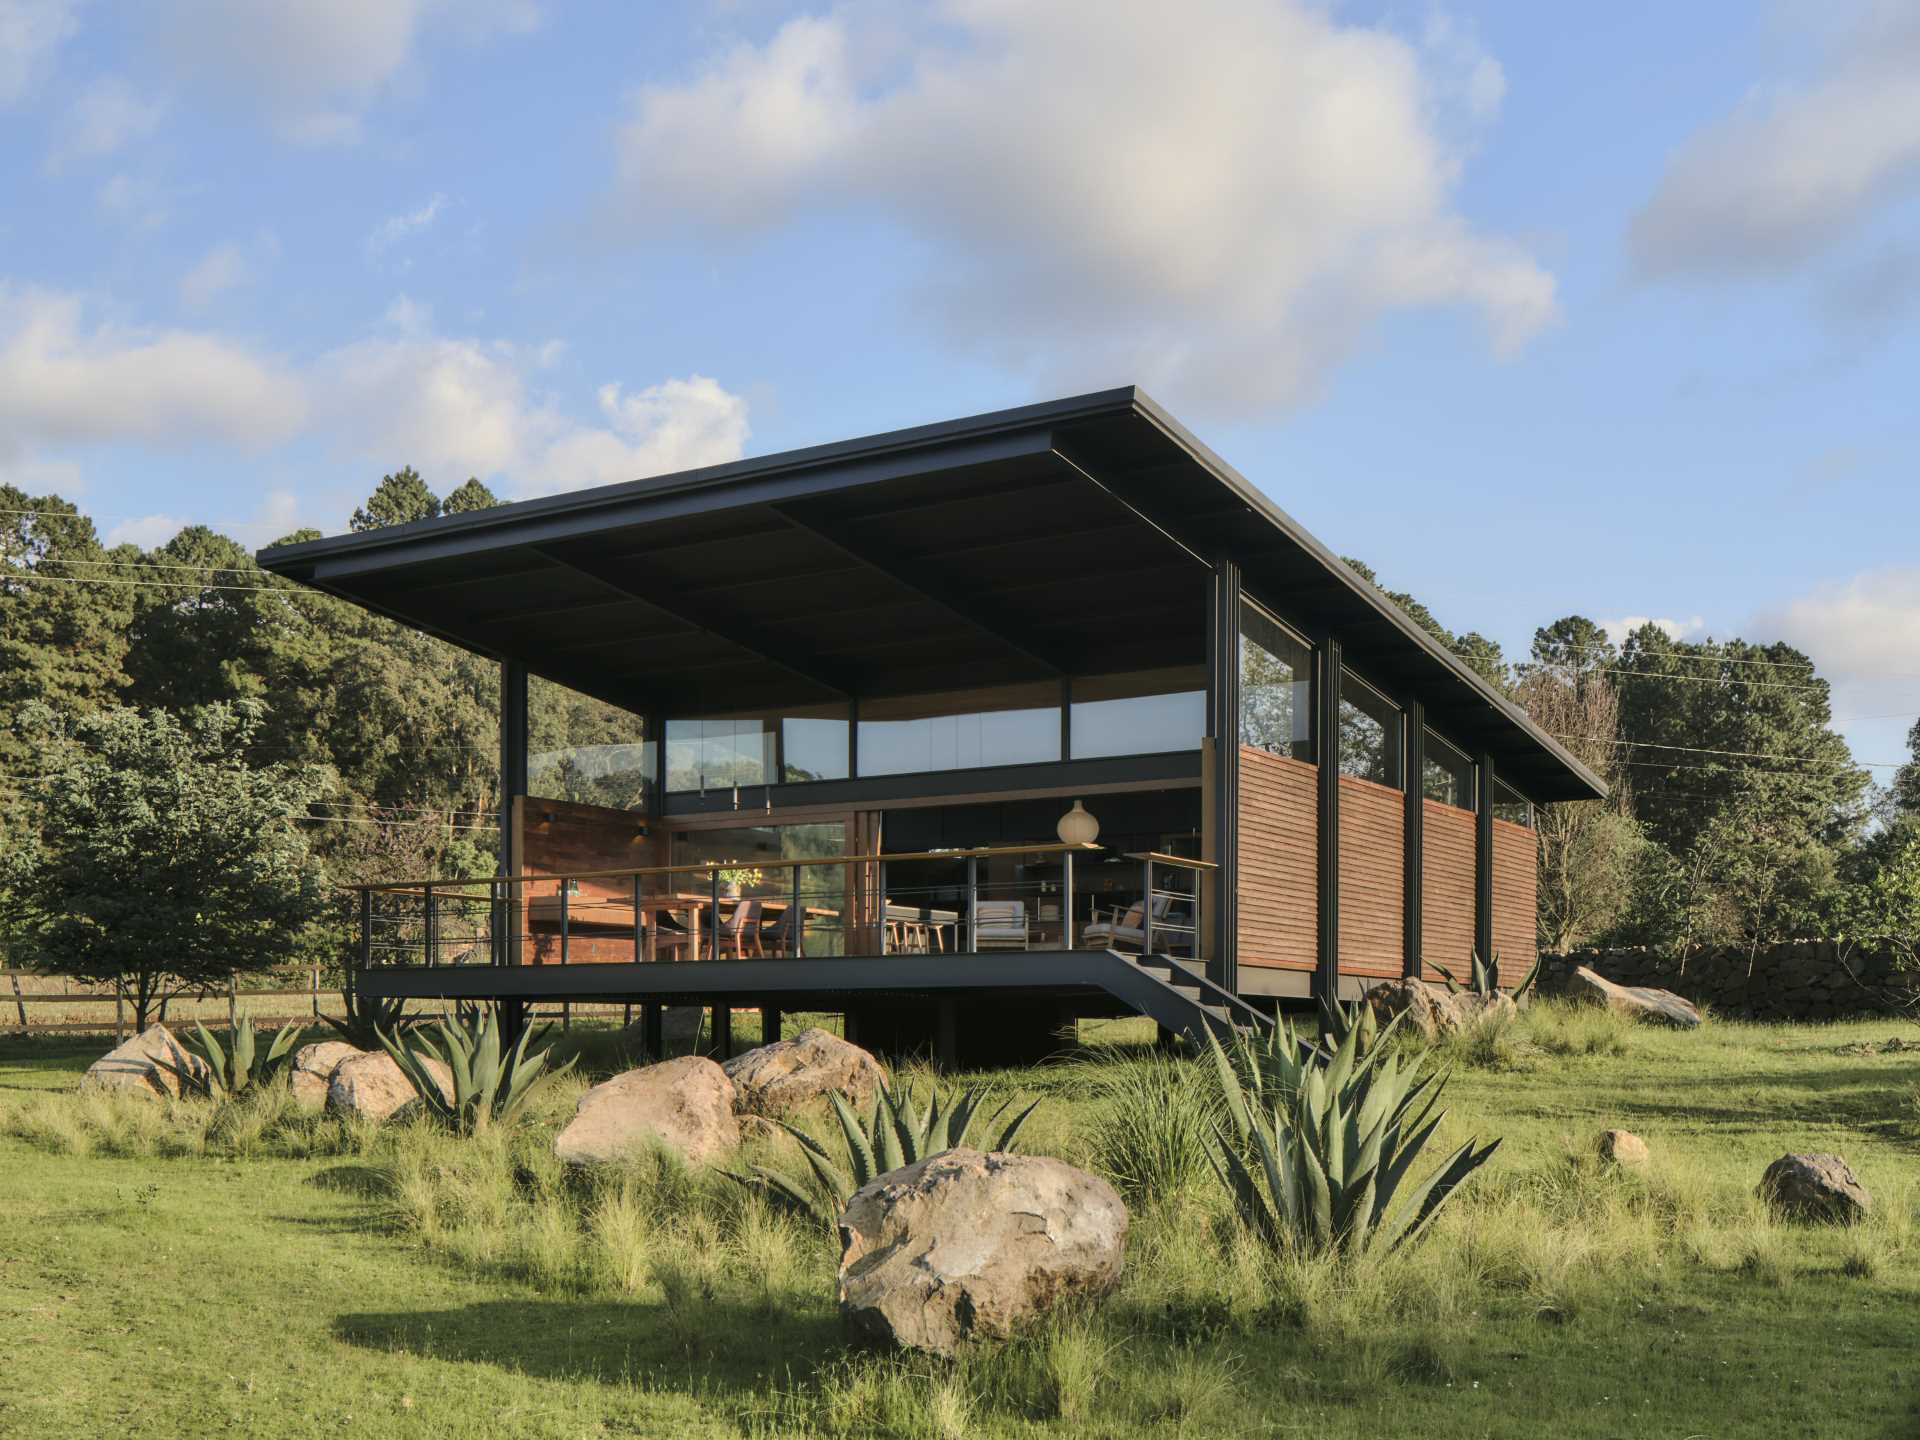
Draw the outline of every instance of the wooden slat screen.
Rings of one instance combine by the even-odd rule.
[[[1240,752],[1238,796],[1238,962],[1241,966],[1312,970],[1315,966],[1317,947],[1317,766],[1243,745]]]
[[[1435,961],[1463,980],[1470,971],[1475,929],[1475,817],[1471,812],[1428,799],[1422,802],[1425,808],[1422,925],[1423,977],[1435,981],[1441,979]]]
[[[1537,957],[1537,837],[1532,829],[1495,818],[1493,825],[1493,943],[1504,983],[1517,984]]]
[[[641,868],[664,863],[664,847],[649,835],[645,817],[635,812],[537,797],[520,797],[513,805],[512,848],[514,874],[551,875],[600,869]],[[561,954],[557,929],[532,930],[528,920],[528,902],[558,896],[559,883],[532,881],[520,886],[520,902],[515,908],[515,929],[521,939],[521,963],[558,963]],[[630,938],[592,933],[584,927],[570,936],[567,950],[569,963],[625,963],[634,959]],[[584,880],[575,914],[590,917],[594,900],[623,901],[630,897],[631,882],[620,880]]]
[[[1340,777],[1339,822],[1339,968],[1342,973],[1397,977],[1404,969],[1404,879],[1405,793],[1351,776]]]

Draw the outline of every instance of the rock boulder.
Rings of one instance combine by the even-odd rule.
[[[1055,1159],[959,1149],[890,1172],[854,1194],[838,1224],[843,1248],[838,1289],[841,1316],[851,1338],[948,1356],[972,1339],[1004,1338],[1066,1300],[1103,1295],[1116,1287],[1123,1267],[1129,1213],[1108,1183]]]
[[[1566,994],[1574,1000],[1606,1006],[1631,1018],[1683,1028],[1695,1028],[1703,1024],[1700,1012],[1691,1002],[1670,991],[1651,987],[1617,985],[1584,966],[1575,968],[1566,983]]]
[[[607,1163],[640,1153],[653,1144],[666,1145],[693,1163],[709,1163],[731,1152],[740,1142],[740,1126],[734,1114],[735,1087],[718,1064],[703,1057],[683,1057],[623,1073],[589,1090],[579,1101],[575,1116],[555,1138],[553,1151],[560,1160],[573,1164]]]
[[[1469,991],[1450,991],[1441,984],[1403,977],[1378,985],[1366,992],[1366,1001],[1383,1027],[1405,1012],[1402,1030],[1432,1040],[1464,1031],[1492,1017],[1509,1019],[1518,1013],[1513,997],[1499,991],[1484,997]]]
[[[880,1064],[869,1052],[820,1028],[810,1028],[797,1036],[753,1049],[725,1063],[724,1070],[736,1089],[736,1107],[743,1112],[765,1116],[785,1116],[836,1091],[857,1106],[870,1104],[885,1076]]]
[[[369,1053],[342,1041],[323,1041],[300,1046],[293,1054],[288,1069],[290,1090],[296,1101],[311,1108],[323,1108],[327,1103],[330,1085],[335,1071],[342,1062],[361,1057]]]
[[[193,1073],[204,1071],[205,1064],[187,1052],[164,1025],[156,1023],[123,1043],[93,1063],[85,1073],[82,1084],[119,1089],[155,1097],[177,1097],[182,1091],[179,1077],[156,1062],[164,1061]]]
[[[1826,1153],[1788,1154],[1772,1163],[1763,1174],[1758,1191],[1778,1212],[1792,1219],[1833,1223],[1852,1223],[1865,1217],[1871,1209],[1871,1196],[1841,1156]]]
[[[417,1100],[416,1093],[397,1063],[385,1052],[363,1052],[338,1062],[331,1073],[326,1100],[330,1109],[383,1122]],[[424,1065],[437,1082],[443,1096],[451,1101],[453,1092],[451,1071],[438,1061],[423,1057]]]
[[[1595,1145],[1601,1162],[1625,1168],[1642,1168],[1650,1162],[1650,1152],[1644,1140],[1631,1132],[1618,1129],[1609,1129],[1601,1132]]]

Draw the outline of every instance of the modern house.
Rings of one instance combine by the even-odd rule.
[[[360,985],[382,995],[635,1002],[654,1025],[663,1003],[840,1011],[863,1043],[1011,1055],[1045,1047],[1065,1016],[1137,1011],[1194,1036],[1313,995],[1353,994],[1383,978],[1463,970],[1475,950],[1524,970],[1535,954],[1535,803],[1598,799],[1605,787],[1579,762],[1138,390],[1130,388],[262,552],[262,566],[500,661],[505,843],[499,877],[396,877],[361,894]],[[529,679],[614,706],[622,731],[581,746],[539,741]]]

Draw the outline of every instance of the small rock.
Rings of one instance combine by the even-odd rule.
[[[1671,991],[1649,987],[1619,985],[1606,979],[1586,966],[1575,968],[1567,984],[1566,994],[1574,1000],[1603,1005],[1627,1016],[1682,1028],[1695,1028],[1702,1024],[1702,1018],[1697,1008],[1689,1001]]]
[[[290,1090],[296,1101],[311,1108],[323,1108],[326,1104],[333,1074],[341,1063],[369,1054],[343,1041],[322,1041],[302,1046],[294,1052],[288,1069]]]
[[[383,1122],[418,1100],[416,1093],[398,1064],[386,1052],[366,1052],[340,1061],[331,1072],[326,1099],[330,1109]],[[424,1056],[421,1062],[437,1083],[443,1096],[450,1102],[453,1092],[451,1071],[442,1063]]]
[[[157,1062],[162,1060],[196,1074],[206,1071],[204,1063],[186,1051],[164,1025],[156,1023],[123,1043],[93,1063],[83,1076],[83,1085],[121,1089],[155,1097],[177,1097],[181,1091],[180,1078]]]
[[[836,1090],[857,1106],[870,1104],[885,1075],[877,1060],[867,1051],[820,1028],[811,1028],[796,1036],[753,1049],[725,1063],[724,1070],[736,1088],[736,1104],[741,1111],[766,1116],[785,1116]]]
[[[1004,1338],[1064,1301],[1107,1294],[1118,1284],[1123,1265],[1129,1213],[1109,1183],[1055,1159],[958,1149],[885,1174],[853,1195],[838,1223],[843,1249],[839,1272],[839,1310],[851,1338],[948,1356],[973,1339]]]
[[[1609,1129],[1601,1132],[1597,1142],[1597,1152],[1603,1162],[1626,1168],[1642,1168],[1650,1162],[1650,1153],[1645,1141],[1631,1132],[1618,1129]]]
[[[711,1059],[690,1056],[628,1071],[590,1089],[579,1101],[575,1116],[555,1138],[553,1151],[560,1160],[574,1164],[606,1163],[639,1153],[654,1144],[664,1144],[694,1163],[708,1163],[732,1151],[739,1144],[740,1128],[734,1114],[735,1088],[724,1071]]]
[[[1864,1217],[1871,1209],[1871,1197],[1841,1156],[1823,1153],[1799,1154],[1788,1153],[1771,1164],[1762,1177],[1758,1191],[1775,1208],[1790,1219],[1850,1224]]]

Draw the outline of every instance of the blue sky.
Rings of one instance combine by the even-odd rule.
[[[198,520],[261,543],[299,523],[334,530],[382,472],[412,462],[442,491],[477,472],[504,495],[538,494],[1137,380],[1324,539],[1425,599],[1446,622],[1523,650],[1534,626],[1566,613],[1665,619],[1683,634],[1793,639],[1835,680],[1841,726],[1864,761],[1897,761],[1920,702],[1920,405],[1920,7],[1910,3],[1313,5],[1303,0],[763,3],[560,4],[558,0],[0,0],[0,477],[79,498],[111,536],[151,544]]]

